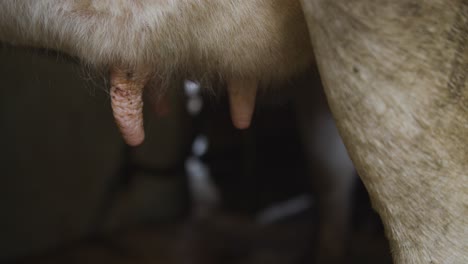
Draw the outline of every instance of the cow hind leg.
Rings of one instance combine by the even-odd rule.
[[[369,194],[374,208],[382,218],[395,263],[468,263],[466,240],[468,188],[468,130],[466,126],[468,114],[467,99],[468,39],[468,5],[466,1],[374,1],[366,0],[344,1],[302,0],[317,61],[329,103],[348,151]]]

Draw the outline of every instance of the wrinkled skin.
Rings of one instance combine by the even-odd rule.
[[[370,195],[374,207],[382,218],[391,244],[395,263],[468,263],[468,145],[468,90],[467,86],[468,52],[468,2],[464,0],[301,0],[316,59],[334,117],[352,159]],[[241,128],[248,127],[257,84],[284,79],[304,68],[310,60],[310,45],[299,3],[290,1],[171,1],[84,1],[0,1],[0,39],[14,44],[52,48],[76,56],[86,63],[125,72],[124,79],[116,82],[135,88],[131,81],[134,76],[148,76],[140,73],[142,68],[152,76],[166,77],[175,74],[194,76],[220,77],[230,85],[233,122]],[[129,122],[118,123],[122,133],[127,136],[141,120],[129,118]],[[141,133],[131,132],[140,135],[140,139],[125,138],[132,146],[141,143]],[[129,93],[135,104],[140,103],[134,93]],[[123,113],[114,109],[115,117]],[[136,78],[143,84],[146,79]]]

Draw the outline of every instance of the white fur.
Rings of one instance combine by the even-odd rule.
[[[40,47],[58,50],[80,58],[83,62],[99,68],[118,67],[127,67],[131,69],[148,68],[163,78],[182,75],[200,78],[256,78],[264,81],[283,79],[305,67],[310,61],[312,56],[307,28],[298,2],[287,0],[268,1],[262,0],[239,0],[235,1],[221,0],[85,0],[76,1],[68,0],[39,0],[31,1],[9,0],[0,2],[0,40],[18,45]]]

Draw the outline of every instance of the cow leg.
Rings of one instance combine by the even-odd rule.
[[[395,263],[468,263],[467,229],[468,225],[468,92],[467,84],[468,54],[468,1],[432,1],[400,0],[396,1],[372,0],[303,0],[303,7],[307,18],[318,65],[332,112],[349,153],[370,195],[374,208],[381,215],[392,250]]]
[[[340,137],[327,105],[318,74],[315,70],[314,74],[310,74],[308,80],[300,84],[295,92],[294,103],[298,123],[311,178],[313,188],[316,198],[319,215],[318,242],[315,254],[316,263],[322,264],[329,263],[339,264],[350,262],[345,259],[348,247],[349,237],[351,233],[351,215],[353,183],[356,179],[355,170]]]

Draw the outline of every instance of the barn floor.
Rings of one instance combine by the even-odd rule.
[[[231,215],[219,215],[203,221],[189,221],[176,224],[167,224],[137,227],[90,239],[77,242],[38,256],[32,256],[14,263],[29,264],[38,263],[42,264],[77,263],[134,263],[197,264],[226,263],[239,264],[256,263],[281,264],[285,263],[298,264],[313,263],[314,227],[314,215],[310,212],[299,215],[282,223],[265,226],[261,226],[248,219]],[[361,264],[372,263],[391,263],[388,246],[379,227],[371,224],[364,229],[355,230],[350,245],[348,263],[357,263]]]

